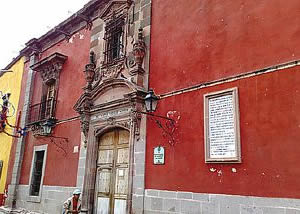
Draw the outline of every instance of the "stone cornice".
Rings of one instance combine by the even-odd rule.
[[[46,83],[52,80],[57,80],[59,76],[59,74],[65,61],[67,60],[67,56],[64,55],[56,52],[55,53],[47,57],[31,66],[30,68],[33,70],[41,73],[41,76],[44,82]]]
[[[55,52],[55,53],[47,57],[31,66],[31,70],[32,69],[36,71],[42,71],[44,67],[44,66],[48,66],[49,64],[58,63],[64,63],[67,58],[68,57],[64,55],[57,52]]]

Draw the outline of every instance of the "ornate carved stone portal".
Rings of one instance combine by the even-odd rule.
[[[143,108],[144,98],[147,92],[145,85],[144,58],[146,54],[146,46],[143,36],[143,31],[135,32],[136,42],[134,42],[133,36],[129,36],[130,23],[129,18],[134,6],[131,1],[125,0],[112,0],[101,10],[99,15],[100,19],[96,22],[101,24],[99,27],[103,25],[103,31],[104,40],[100,41],[98,46],[91,49],[100,60],[95,63],[94,71],[88,70],[95,75],[91,83],[86,83],[91,87],[85,87],[84,92],[78,100],[74,108],[81,116],[81,129],[84,140],[84,144],[87,150],[86,155],[86,164],[82,200],[82,213],[93,213],[98,206],[102,207],[107,205],[98,205],[104,202],[97,198],[97,194],[101,194],[97,186],[99,176],[97,175],[99,155],[98,151],[101,137],[107,133],[117,130],[125,130],[129,133],[128,137],[128,153],[129,157],[128,168],[128,196],[125,201],[126,213],[130,213],[131,208],[133,183],[132,182],[134,175],[133,171],[134,145],[140,142],[146,143],[144,135],[142,141],[140,137],[141,121],[146,119],[143,115],[138,115],[132,112],[141,111]],[[110,210],[114,210],[114,202],[111,202]],[[118,169],[112,167],[112,172]]]

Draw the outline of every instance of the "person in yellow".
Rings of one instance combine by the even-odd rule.
[[[69,198],[64,202],[63,209],[63,214],[79,214],[80,212],[81,206],[81,202],[80,197],[81,191],[78,189],[77,189],[73,192],[73,196]]]

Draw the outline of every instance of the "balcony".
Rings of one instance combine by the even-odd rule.
[[[55,112],[56,100],[52,98],[37,104],[31,105],[29,110],[28,121],[27,125],[32,125],[46,120],[51,118],[55,118]]]

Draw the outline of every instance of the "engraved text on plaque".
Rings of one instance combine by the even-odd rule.
[[[205,95],[205,125],[206,137],[205,135],[206,143],[206,161],[240,161],[239,142],[238,115],[238,107],[236,99],[237,97],[237,88],[224,91]]]

